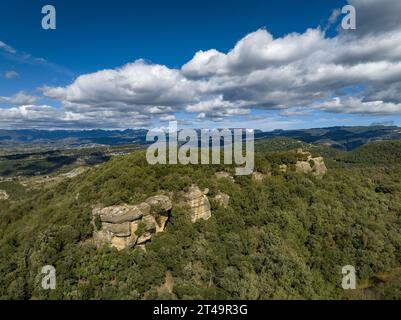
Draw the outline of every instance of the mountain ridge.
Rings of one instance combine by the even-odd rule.
[[[24,149],[28,149],[34,146],[44,149],[54,149],[99,146],[114,146],[132,144],[145,145],[149,143],[146,140],[146,134],[149,130],[143,129],[109,130],[98,129],[90,130],[38,130],[36,129],[10,130],[0,129],[0,149],[9,149],[13,150]],[[304,142],[330,146],[340,150],[352,150],[362,145],[372,141],[383,140],[396,140],[401,139],[401,127],[393,126],[376,125],[374,126],[342,126],[319,128],[287,130],[278,129],[271,131],[254,130],[255,140],[260,140],[278,137],[285,137],[303,141]]]

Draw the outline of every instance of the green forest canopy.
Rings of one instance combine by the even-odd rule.
[[[393,276],[401,265],[401,164],[399,160],[401,142],[374,142],[350,152],[341,152],[305,144],[301,146],[325,157],[328,173],[323,179],[293,172],[282,173],[277,167],[282,163],[292,166],[298,158],[294,150],[300,145],[294,141],[287,141],[291,146],[276,139],[257,143],[256,170],[273,174],[262,182],[255,182],[249,177],[235,177],[235,184],[228,179],[217,180],[214,172],[233,169],[222,166],[149,166],[141,150],[109,161],[73,179],[69,179],[52,188],[30,193],[16,201],[0,201],[0,299],[7,299],[238,299],[338,299],[361,298],[401,298],[401,279]],[[153,237],[146,247],[146,252],[139,249],[127,249],[120,252],[106,247],[98,249],[88,240],[92,237],[91,216],[92,206],[96,204],[111,205],[125,203],[134,204],[161,191],[182,191],[194,183],[210,190],[210,200],[219,190],[230,195],[230,205],[225,209],[212,201],[212,219],[190,223],[189,213],[181,208],[173,209],[166,231]],[[353,292],[344,291],[341,287],[341,267],[350,264],[355,266],[361,284],[371,287],[369,292],[361,289]],[[51,264],[57,268],[57,290],[44,291],[40,286],[42,266]],[[157,290],[164,283],[167,270],[173,275],[174,283],[172,292]],[[383,273],[392,281],[383,282]]]

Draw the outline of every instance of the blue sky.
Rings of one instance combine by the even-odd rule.
[[[309,0],[305,1],[289,0],[274,1],[260,0],[240,0],[232,1],[220,0],[186,1],[182,0],[148,1],[98,0],[58,0],[46,1],[2,0],[0,4],[0,84],[0,109],[3,113],[3,124],[0,118],[0,127],[33,127],[46,128],[45,122],[52,129],[62,127],[86,128],[93,127],[116,128],[163,125],[163,119],[177,118],[185,126],[240,126],[267,129],[288,128],[323,127],[335,125],[353,125],[392,121],[397,124],[401,124],[398,111],[389,113],[386,109],[397,110],[398,101],[394,98],[388,101],[373,96],[374,80],[364,83],[344,81],[339,85],[332,79],[330,88],[317,88],[317,99],[299,97],[282,105],[273,98],[264,96],[264,90],[269,91],[269,85],[255,98],[255,88],[249,88],[245,95],[236,94],[243,89],[237,87],[224,90],[213,88],[205,93],[203,87],[217,84],[220,89],[235,79],[241,75],[230,71],[223,81],[220,73],[208,76],[207,82],[181,71],[183,66],[189,63],[197,52],[213,49],[226,55],[241,39],[260,30],[264,34],[256,35],[249,47],[259,46],[262,53],[270,46],[267,34],[280,41],[291,33],[299,34],[281,49],[284,56],[293,48],[292,41],[302,49],[310,40],[301,40],[308,28],[322,31],[323,39],[316,40],[317,50],[325,51],[319,43],[326,45],[333,39],[339,38],[338,19],[325,31],[329,18],[335,9],[341,8],[346,4],[346,0]],[[87,85],[75,82],[79,76],[87,75],[91,84],[90,76],[102,70],[116,70],[139,59],[147,66],[157,65],[180,74],[166,75],[180,82],[190,81],[189,88],[195,88],[191,97],[178,94],[177,90],[187,91],[186,88],[166,88],[172,90],[176,99],[161,99],[157,104],[148,92],[153,88],[138,86],[131,89],[135,98],[128,102],[126,97],[112,99],[103,105],[87,91],[78,97],[71,97],[78,91],[84,91]],[[41,26],[41,7],[46,4],[53,4],[57,11],[57,30],[43,30]],[[345,100],[352,96],[357,96],[365,104],[361,106],[354,101],[357,112],[342,112],[344,106],[323,105],[317,108],[315,104],[337,98],[338,94]],[[34,117],[36,125],[26,119],[18,119],[18,112],[23,114],[19,100]],[[100,110],[105,118],[115,117],[111,124],[94,117],[90,110]],[[364,112],[368,106],[376,107],[379,100],[386,104],[377,108],[386,112]],[[138,117],[132,123],[118,120],[125,111],[128,117]],[[247,55],[248,49],[244,49],[240,59],[252,59],[245,64],[253,64],[253,55]],[[282,71],[295,63],[293,58],[279,67]],[[252,67],[252,73],[242,74],[245,82],[258,71]],[[141,112],[145,108],[160,108],[163,112]],[[153,72],[157,82],[159,70],[148,70],[144,67],[142,73]],[[362,99],[360,94],[366,84],[370,91]],[[269,57],[264,66],[258,65],[261,70],[270,70]],[[168,84],[155,85],[155,91],[164,90]],[[138,64],[128,71],[137,77]],[[119,92],[122,84],[116,83],[111,86]],[[68,85],[80,87],[68,92]],[[113,97],[113,93],[105,87],[104,92]],[[37,114],[44,110],[46,114],[43,119]],[[370,35],[361,34],[359,42]],[[288,85],[288,97],[294,92]],[[57,91],[43,88],[62,88]],[[282,94],[285,89],[281,88],[276,91]],[[146,97],[138,102],[137,96]],[[383,32],[394,32],[399,30],[384,30]],[[117,111],[113,107],[122,104]],[[369,8],[360,7],[367,12]],[[396,89],[398,82],[393,83]],[[361,0],[351,0],[357,3]]]

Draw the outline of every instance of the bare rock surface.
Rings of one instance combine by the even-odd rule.
[[[126,204],[104,207],[100,205],[95,206],[92,211],[93,218],[92,223],[95,228],[93,236],[94,243],[99,247],[105,245],[109,245],[119,250],[136,247],[143,247],[144,244],[152,239],[153,235],[164,231],[167,222],[169,218],[169,214],[173,206],[171,198],[163,194],[149,197],[144,202],[134,205],[130,205]],[[209,189],[202,190],[194,183],[187,192],[180,192],[180,202],[188,206],[190,210],[191,221],[195,222],[201,219],[208,220],[211,216],[211,206],[207,196]],[[230,196],[220,192],[215,198],[223,207],[228,207]]]
[[[9,197],[8,193],[4,190],[0,190],[0,200],[8,200],[9,198]]]
[[[327,173],[327,167],[325,166],[324,159],[321,157],[312,157],[312,155],[308,152],[304,152],[300,149],[299,148],[298,153],[303,155],[307,158],[306,159],[305,161],[297,161],[295,168],[296,172],[301,173],[311,174],[321,178]]]
[[[279,170],[284,173],[288,171],[287,170],[288,166],[286,164],[282,164],[279,166]]]
[[[252,180],[256,182],[262,182],[269,176],[271,176],[271,173],[267,174],[262,173],[257,171],[254,171],[252,174]]]
[[[221,172],[217,172],[216,171],[215,176],[218,180],[223,179],[228,179],[233,182],[235,181],[233,176],[229,173],[224,171],[219,171]]]
[[[227,208],[229,204],[230,198],[230,196],[222,192],[218,192],[214,198],[214,199],[217,203],[225,208]]]
[[[211,210],[210,203],[208,199],[207,195],[209,191],[208,189],[202,190],[196,185],[192,185],[186,195],[187,202],[190,208],[191,212],[191,222],[195,222],[201,219],[208,220],[211,216]]]
[[[165,212],[171,210],[172,206],[172,203],[169,197],[164,195],[157,195],[152,197],[151,197],[146,200],[146,203],[156,210],[159,209],[160,212]]]
[[[150,214],[150,205],[146,203],[142,203],[138,205],[128,205],[114,206],[108,207],[101,209],[100,214],[100,218],[102,222],[106,222],[116,224],[133,221],[139,219],[143,216]]]

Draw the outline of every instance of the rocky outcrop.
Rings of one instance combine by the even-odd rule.
[[[195,222],[200,219],[207,220],[211,217],[211,210],[210,203],[208,199],[207,195],[209,191],[208,189],[201,191],[199,187],[195,185],[192,185],[185,197],[190,208],[191,212],[191,222]]]
[[[223,171],[219,171],[221,172],[217,172],[216,171],[215,176],[218,180],[223,179],[228,179],[232,182],[234,182],[235,181],[233,176],[229,174],[230,173]]]
[[[101,209],[99,214],[102,222],[106,222],[114,224],[120,224],[125,222],[129,222],[140,219],[143,216],[150,214],[150,205],[147,203],[142,203],[138,205],[128,205],[114,206],[108,207]]]
[[[172,204],[170,198],[164,195],[157,195],[152,197],[151,197],[146,200],[146,203],[150,205],[151,206],[153,211],[156,211],[156,213],[160,213],[169,211],[172,207]]]
[[[106,207],[96,206],[92,211],[93,216],[92,223],[95,230],[93,236],[94,241],[97,247],[105,245],[109,245],[119,250],[135,247],[145,249],[144,244],[152,238],[154,234],[164,231],[167,222],[169,218],[169,214],[172,209],[172,202],[168,196],[164,195],[156,195],[137,205],[130,205],[126,204]],[[190,211],[191,221],[195,222],[201,219],[208,220],[211,216],[211,207],[207,195],[209,191],[208,189],[201,190],[197,185],[192,185],[187,192],[179,192],[176,198],[181,205],[185,205],[189,207]],[[226,194],[220,192],[215,196],[215,200],[222,206],[227,207],[229,203],[230,197]]]
[[[225,208],[227,208],[229,204],[230,196],[222,192],[218,192],[214,198],[214,199],[217,203]]]
[[[0,190],[0,200],[8,200],[9,198],[9,196],[5,190]]]
[[[271,173],[267,174],[266,174],[256,171],[255,170],[252,174],[252,180],[256,182],[263,182],[266,177],[271,176]]]
[[[295,168],[296,172],[301,173],[312,174],[316,176],[321,178],[322,177],[327,173],[327,167],[325,166],[324,159],[321,157],[312,157],[312,156],[309,152],[303,152],[300,148],[297,152],[305,157],[307,159],[304,161],[299,161],[295,164]]]
[[[159,232],[163,232],[172,206],[171,200],[167,196],[161,195],[148,198],[145,202],[135,205],[125,205],[105,207],[97,207],[93,209],[93,224],[95,228],[93,237],[95,242],[98,247],[107,244],[119,250],[132,247],[143,244],[151,239],[154,234]]]
[[[281,164],[279,167],[280,172],[284,172],[283,173],[287,172],[288,166],[285,164]]]

